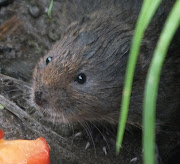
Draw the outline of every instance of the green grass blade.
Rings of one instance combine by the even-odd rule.
[[[142,8],[140,12],[136,26],[134,36],[132,42],[131,48],[130,50],[130,54],[127,67],[125,78],[125,85],[123,89],[123,93],[121,109],[120,120],[118,130],[116,147],[116,151],[118,154],[120,150],[120,146],[122,142],[125,129],[125,125],[126,123],[129,105],[130,97],[132,86],[133,76],[137,59],[139,51],[142,38],[143,38],[144,32],[151,20],[161,1],[162,0],[153,0],[155,1],[149,0],[145,0],[143,4]]]
[[[169,45],[179,25],[180,21],[180,0],[177,0],[166,22],[165,27],[164,27],[156,48],[153,57],[151,65],[149,70],[145,87],[144,101],[143,124],[144,125],[143,130],[143,138],[144,158],[144,163],[147,164],[152,164],[154,163],[154,159],[155,141],[155,112],[157,96],[158,86],[162,65],[164,61],[168,48]]]
[[[51,0],[50,6],[49,6],[48,11],[48,15],[51,19],[52,17],[51,16],[53,4],[53,0]]]

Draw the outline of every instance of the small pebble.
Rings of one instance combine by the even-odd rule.
[[[41,13],[39,7],[35,6],[31,6],[30,8],[29,6],[29,12],[32,17],[37,18],[39,17]]]

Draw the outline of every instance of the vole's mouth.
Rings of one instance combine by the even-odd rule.
[[[34,99],[34,100],[36,104],[37,106],[38,104],[38,106],[43,108],[45,105],[46,103],[47,105],[47,101],[45,100],[39,101],[36,99]]]
[[[49,108],[44,108],[40,107],[40,111],[41,111],[43,115],[45,120],[53,123],[54,124],[65,123],[65,124],[69,123],[78,122],[76,118],[77,117],[72,116],[74,115],[68,114],[70,115],[65,115],[64,112],[57,112],[56,110],[56,112],[51,108],[47,107]]]
[[[36,105],[38,105],[38,106],[43,108],[44,107],[48,104],[47,100],[44,98],[43,97],[43,93],[39,91],[35,91],[34,96],[34,103],[35,101]]]
[[[72,120],[67,118],[68,117],[66,113],[66,117],[64,114],[63,110],[58,109],[54,109],[47,100],[42,97],[42,93],[41,93],[37,91],[34,93],[34,97],[33,99],[34,101],[37,106],[37,107],[43,115],[44,119],[47,121],[55,123],[69,123],[69,120]]]

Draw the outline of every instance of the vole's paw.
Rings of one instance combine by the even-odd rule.
[[[108,150],[109,151],[115,147],[116,139],[116,127],[108,125],[99,125],[88,123],[90,124],[85,124],[87,125],[82,127],[84,127],[84,130],[81,132],[79,132],[74,135],[76,137],[83,137],[87,142],[85,146],[85,149],[87,149],[91,147],[94,147],[95,150],[98,146],[99,147],[101,148],[103,153],[106,155],[108,154]]]

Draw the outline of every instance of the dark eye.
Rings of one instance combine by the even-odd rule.
[[[75,81],[76,81],[80,84],[84,84],[86,81],[86,75],[83,73],[81,73],[77,75]]]
[[[52,61],[52,57],[48,57],[46,60],[46,65],[47,65]]]

